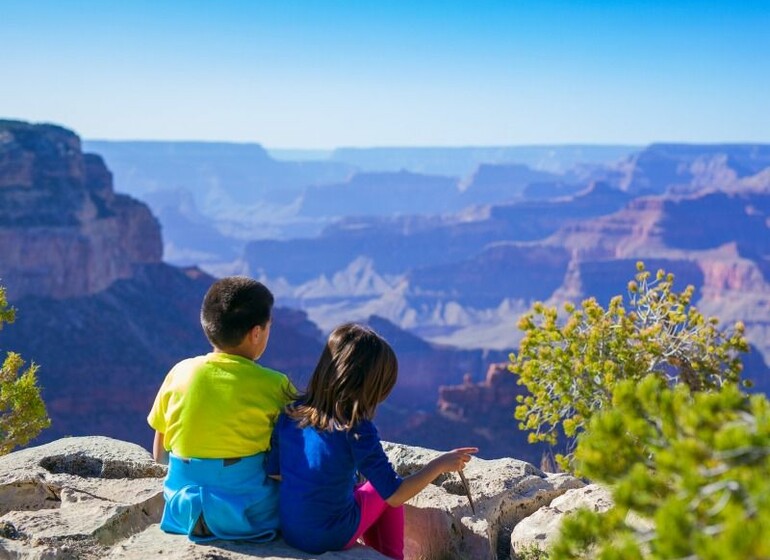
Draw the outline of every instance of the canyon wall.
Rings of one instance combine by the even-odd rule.
[[[145,204],[125,195],[116,194],[113,189],[112,176],[99,156],[81,153],[79,138],[71,131],[52,125],[35,125],[14,121],[0,121],[0,265],[0,278],[12,300],[26,295],[47,296],[58,299],[98,293],[119,279],[132,277],[135,265],[160,263],[162,254],[160,226]]]

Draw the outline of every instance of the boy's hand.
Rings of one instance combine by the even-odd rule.
[[[168,452],[164,449],[164,434],[157,431],[155,433],[153,444],[153,457],[156,462],[162,464],[167,465],[169,462],[169,456]]]

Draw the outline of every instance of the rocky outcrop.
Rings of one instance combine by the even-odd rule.
[[[441,385],[461,382],[467,372],[483,372],[489,360],[504,359],[505,355],[501,352],[484,353],[478,350],[464,350],[431,344],[386,320],[378,316],[371,316],[364,322],[384,337],[390,343],[397,355],[399,364],[399,380],[387,401],[392,405],[414,408],[433,410],[436,405],[437,391]]]
[[[154,463],[146,450],[132,444],[98,437],[63,439],[48,445],[16,452],[0,458],[0,520],[5,538],[0,539],[0,558],[99,558],[104,556],[113,545],[158,521],[164,504],[160,484],[166,468]]]
[[[570,258],[569,252],[557,247],[534,247],[512,242],[500,242],[488,246],[474,258],[445,265],[415,268],[406,276],[415,299],[431,301],[451,301],[474,308],[488,308],[498,306],[505,298],[542,300],[549,297],[562,283]]]
[[[498,164],[481,164],[467,181],[467,184],[462,184],[463,189],[461,197],[466,205],[481,204],[493,204],[515,199],[521,197],[524,190],[530,185],[540,183],[557,182],[562,176],[535,170],[525,165],[517,164],[502,165]]]
[[[581,508],[602,512],[609,510],[614,503],[610,491],[603,487],[593,484],[581,488],[571,489],[555,499],[547,506],[541,508],[515,526],[511,534],[511,550],[513,558],[534,547],[545,551],[555,540],[565,516]]]
[[[492,560],[510,557],[510,530],[518,523],[568,490],[584,486],[583,482],[567,474],[546,474],[527,462],[511,459],[485,460],[474,458],[466,465],[465,473],[473,503],[472,508],[459,477],[453,474],[442,475],[406,504],[405,554],[407,558]],[[439,451],[386,443],[386,451],[399,474],[406,476],[416,471],[438,455]]]
[[[718,298],[730,292],[738,292],[747,294],[754,293],[764,293],[770,297],[770,286],[761,269],[756,262],[741,257],[738,248],[732,243],[722,247],[718,250],[712,252],[712,258],[699,260],[699,265],[703,272],[703,291],[710,296]]]
[[[308,559],[313,557],[291,548],[281,541],[267,544],[242,544],[219,542],[209,545],[195,545],[185,537],[165,534],[157,527],[163,508],[162,481],[167,469],[153,461],[146,450],[129,443],[102,437],[65,438],[47,445],[25,450],[0,458],[0,559],[49,559],[88,560],[100,558],[143,560],[153,557],[185,560],[258,558],[271,559]],[[347,553],[331,553],[323,557],[375,560],[384,558],[379,554],[362,546]]]
[[[565,226],[542,243],[566,249],[572,258],[563,284],[551,299],[556,302],[566,299],[575,301],[592,296],[604,305],[614,295],[623,293],[624,283],[635,274],[634,262],[643,260],[649,270],[664,269],[675,274],[675,289],[680,290],[691,283],[696,289],[696,306],[705,313],[716,316],[725,324],[743,321],[747,328],[747,338],[761,353],[766,363],[770,363],[770,349],[767,311],[770,301],[770,193],[758,189],[740,192],[707,192],[682,196],[658,196],[635,199],[622,210],[613,214]],[[768,375],[766,366],[760,366],[759,370],[749,372],[754,379]]]
[[[447,385],[439,388],[438,410],[442,415],[468,421],[478,417],[488,418],[494,411],[502,409],[508,411],[513,409],[516,405],[516,397],[527,392],[517,384],[517,378],[509,372],[505,363],[491,364],[487,371],[486,378],[481,383],[473,383],[470,378],[466,378],[462,385]]]
[[[79,138],[69,130],[54,125],[36,125],[14,121],[0,121],[0,252],[3,256],[0,266],[0,277],[12,300],[28,294],[61,298],[93,294],[106,288],[118,279],[131,277],[135,265],[160,262],[162,254],[160,226],[147,207],[134,199],[114,192],[110,173],[99,156],[82,153]]]
[[[704,189],[732,190],[737,186],[740,179],[759,173],[770,165],[770,145],[754,144],[725,144],[699,145],[677,144],[652,144],[640,152],[629,157],[620,167],[622,175],[619,187],[630,192],[645,194],[669,192],[693,192]]]
[[[408,410],[400,416],[386,401],[378,412],[377,422],[383,436],[406,444],[441,449],[468,445],[480,448],[479,456],[488,459],[513,456],[539,465],[549,448],[544,444],[532,444],[527,441],[528,433],[519,429],[517,421],[512,417],[517,406],[516,397],[525,392],[525,388],[517,384],[518,378],[508,371],[506,363],[494,363],[488,367],[485,379],[475,382],[469,373],[461,383],[443,385],[438,388],[439,397],[436,409],[431,412]]]
[[[527,441],[528,432],[520,430],[513,416],[517,405],[517,396],[525,394],[527,389],[518,384],[518,377],[508,371],[507,363],[494,363],[488,367],[485,379],[475,383],[468,375],[461,384],[440,386],[436,412],[422,419],[420,424],[398,434],[399,441],[439,448],[446,448],[466,443],[480,448],[480,456],[488,458],[514,456],[539,465],[548,449],[545,444],[532,444]]]
[[[303,194],[300,215],[311,217],[337,217],[351,215],[389,216],[395,214],[408,214],[419,213],[432,214],[459,210],[462,206],[459,199],[459,192],[456,178],[407,172],[402,170],[396,173],[356,173],[346,181],[341,183],[309,186]]]
[[[67,438],[0,457],[0,559],[89,560],[100,558],[143,560],[154,557],[191,560],[264,558],[269,560],[308,559],[317,558],[288,547],[281,539],[267,544],[232,543],[221,541],[195,546],[185,536],[164,534],[157,525],[163,508],[162,481],[166,468],[155,463],[147,451],[135,445],[104,437]],[[489,461],[473,458],[465,470],[474,503],[475,514],[456,475],[443,475],[406,505],[406,558],[412,560],[493,560],[509,558],[512,527],[569,490],[585,486],[582,482],[568,475],[549,475],[522,461],[503,459]],[[409,475],[437,455],[437,451],[385,443],[389,457],[401,474]],[[361,544],[350,551],[326,553],[320,559],[376,560],[384,557]]]

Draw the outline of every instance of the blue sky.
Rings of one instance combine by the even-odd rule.
[[[654,141],[726,142],[770,142],[770,0],[692,1],[434,1],[368,0],[182,1],[0,0],[0,117],[63,124],[88,139],[164,139],[254,141],[271,148],[329,148],[343,146],[450,146],[567,143],[611,143],[642,144]]]

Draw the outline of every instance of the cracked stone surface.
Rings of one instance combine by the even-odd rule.
[[[148,451],[136,445],[104,437],[67,438],[0,457],[0,560],[92,560],[99,559],[142,560],[156,558],[203,560],[231,560],[262,558],[268,560],[314,559],[383,560],[383,555],[361,545],[350,550],[316,555],[303,554],[280,540],[264,544],[217,541],[198,546],[183,536],[163,533],[158,526],[163,507],[162,482],[166,469],[153,461]],[[406,559],[411,560],[509,559],[511,527],[568,490],[585,486],[572,476],[547,474],[528,463],[511,459],[485,460],[473,458],[465,470],[477,510],[474,516],[460,480],[455,474],[442,476],[406,505]],[[386,451],[401,475],[411,474],[440,453],[432,450],[386,443]]]
[[[552,501],[548,506],[544,506],[516,525],[511,534],[511,543],[512,557],[516,558],[515,554],[534,546],[544,551],[555,540],[565,516],[579,508],[585,508],[600,512],[606,511],[612,507],[613,503],[611,491],[594,483],[581,488],[570,490]]]
[[[147,451],[136,445],[103,437],[65,438],[49,444],[24,450],[0,457],[0,521],[13,527],[15,538],[0,538],[0,558],[101,558],[110,546],[158,521],[163,508],[162,483],[166,468],[154,462]]]
[[[165,534],[158,525],[163,510],[162,482],[167,468],[154,462],[147,450],[133,444],[104,437],[67,438],[0,457],[0,560],[92,560],[106,558],[130,560],[145,560],[152,557],[186,560],[264,559],[269,560],[342,559],[381,560],[386,557],[369,548],[358,546],[348,551],[310,556],[290,547],[281,540],[263,544],[218,541],[204,545],[195,545],[184,536]]]
[[[584,483],[575,477],[565,474],[547,474],[529,463],[514,459],[485,460],[473,457],[464,470],[476,508],[476,515],[472,511],[457,474],[444,475],[407,503],[406,512],[405,550],[406,558],[495,560],[499,558],[510,558],[510,531],[516,524],[570,489],[583,487]],[[441,453],[437,451],[387,442],[384,447],[391,461],[402,476],[410,475]]]
[[[290,559],[309,560],[317,558],[324,560],[387,560],[386,557],[369,548],[358,546],[347,551],[330,552],[320,555],[306,554],[291,547],[281,540],[263,544],[257,544],[217,541],[212,544],[195,544],[183,537],[163,533],[157,525],[153,525],[142,532],[114,547],[106,557],[110,560],[135,560],[151,558],[158,558],[174,560],[242,560],[258,558],[268,560],[286,560]]]

